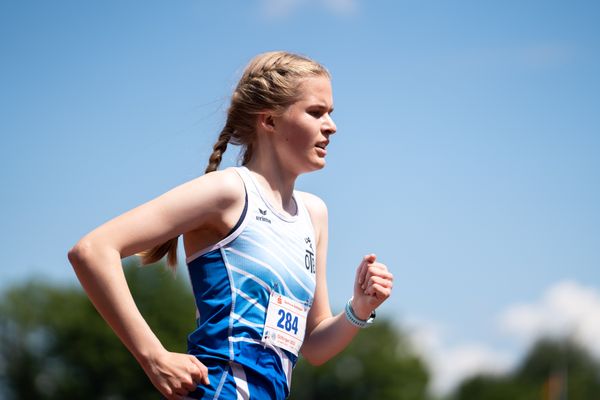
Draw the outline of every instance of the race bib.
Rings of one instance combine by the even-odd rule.
[[[306,326],[306,322],[308,311],[308,307],[304,304],[275,292],[272,292],[270,296],[262,342],[271,344],[286,350],[297,356],[303,342]]]

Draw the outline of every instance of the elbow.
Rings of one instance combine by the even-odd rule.
[[[303,349],[302,351],[302,355],[305,360],[311,365],[317,367],[323,365],[329,358],[325,357],[322,353],[321,355],[318,351],[312,351],[309,349]]]
[[[311,357],[313,358],[306,358],[309,364],[315,367],[318,367],[324,364],[327,360],[328,359],[321,358],[315,357],[317,358]]]
[[[90,253],[92,253],[92,245],[89,241],[84,238],[74,245],[69,251],[67,256],[69,261],[74,269],[77,269],[84,265],[86,260],[90,257]]]

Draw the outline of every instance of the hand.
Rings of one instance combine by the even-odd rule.
[[[148,359],[142,366],[154,386],[169,400],[180,400],[190,392],[194,391],[197,385],[201,383],[206,385],[210,384],[208,376],[208,370],[206,366],[199,361],[196,357],[192,355],[170,352],[164,350],[157,355]]]
[[[370,314],[374,310],[390,296],[393,284],[393,275],[389,272],[384,264],[376,262],[376,258],[375,254],[369,254],[363,258],[357,269],[354,287],[354,294],[352,304],[352,308],[358,318],[365,320],[369,318]]]

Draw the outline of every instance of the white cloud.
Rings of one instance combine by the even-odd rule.
[[[263,15],[269,19],[273,19],[277,18],[286,17],[290,15],[297,10],[300,5],[306,1],[304,0],[263,0],[261,8]]]
[[[356,0],[323,0],[324,3],[334,14],[343,15],[351,14],[357,11],[358,5]]]
[[[500,334],[516,339],[518,348],[527,349],[538,338],[547,336],[562,337],[570,337],[600,358],[600,290],[570,281],[562,281],[548,288],[538,301],[508,306],[497,319]],[[499,350],[487,344],[467,341],[456,344],[449,344],[450,334],[446,328],[426,320],[414,320],[408,324],[413,328],[408,332],[412,342],[428,363],[432,376],[431,390],[436,394],[447,394],[452,390],[464,379],[479,373],[500,374],[508,372],[523,355]]]
[[[600,300],[600,292],[593,288],[584,286],[576,282],[564,281],[556,284],[547,290],[541,299],[531,304],[522,304],[509,307],[499,318],[499,325],[502,331],[528,344],[543,335],[562,337],[568,336],[600,357]]]
[[[501,352],[481,343],[463,343],[455,345],[449,345],[446,340],[447,334],[444,328],[426,321],[418,321],[411,324],[413,328],[410,337],[417,350],[425,359],[430,369],[432,375],[431,390],[434,394],[439,395],[447,394],[466,378],[480,373],[499,374],[506,372],[513,366],[514,358],[511,354]]]

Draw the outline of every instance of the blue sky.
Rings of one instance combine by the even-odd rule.
[[[453,355],[456,365],[468,358],[463,373],[478,368],[510,365],[527,345],[523,329],[506,322],[518,306],[539,310],[566,309],[565,318],[577,325],[572,306],[558,307],[552,294],[566,293],[566,305],[588,300],[588,318],[598,322],[600,298],[600,54],[600,6],[594,1],[455,1],[268,0],[227,2],[175,1],[112,1],[94,2],[64,1],[7,1],[0,3],[0,112],[3,243],[6,251],[0,277],[2,287],[33,277],[76,284],[65,253],[82,235],[105,221],[201,174],[223,119],[228,98],[246,62],[258,52],[280,49],[306,54],[325,64],[332,73],[338,131],[330,143],[327,168],[298,180],[298,188],[319,194],[330,206],[329,288],[332,303],[338,311],[350,294],[355,265],[364,253],[375,252],[397,276],[394,295],[381,311],[414,333],[433,362]],[[449,387],[448,367],[437,366],[441,389]],[[236,153],[231,151],[226,165],[234,164]],[[541,331],[554,329],[540,322]]]

